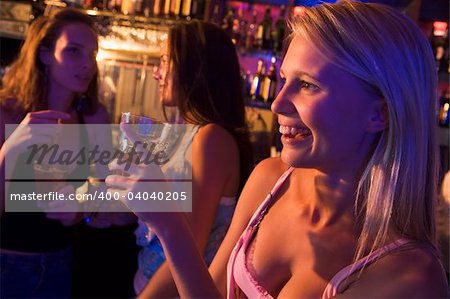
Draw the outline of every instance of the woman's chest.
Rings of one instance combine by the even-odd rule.
[[[278,205],[271,208],[260,224],[256,234],[247,247],[246,256],[247,267],[256,281],[274,297],[281,295],[285,296],[308,297],[320,296],[329,280],[341,269],[351,263],[354,254],[353,250],[356,241],[352,234],[341,233],[349,229],[344,225],[339,223],[332,227],[316,231],[305,218],[293,212],[291,207]]]

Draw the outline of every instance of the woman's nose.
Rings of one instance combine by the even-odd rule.
[[[271,109],[273,113],[278,114],[287,114],[292,113],[295,109],[289,98],[291,98],[290,97],[286,91],[285,89],[286,87],[285,85],[279,92],[274,100],[271,105]]]

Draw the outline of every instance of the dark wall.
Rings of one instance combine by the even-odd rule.
[[[1,37],[0,40],[0,67],[3,67],[10,64],[16,57],[18,54],[23,41],[21,40],[9,38]]]
[[[449,21],[449,0],[421,0],[420,20],[425,21]]]

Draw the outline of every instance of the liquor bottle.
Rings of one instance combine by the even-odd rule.
[[[253,49],[256,43],[257,23],[257,15],[256,11],[253,11],[252,21],[251,22],[248,26],[247,28],[244,46],[247,50],[249,50]]]
[[[242,43],[241,38],[242,40],[242,32],[241,25],[245,27],[245,21],[240,21],[243,20],[243,16],[242,9],[238,9],[237,15],[234,16],[232,22],[231,38],[236,47],[240,47]]]
[[[191,16],[196,18],[199,19],[204,19],[205,15],[205,10],[206,0],[192,0],[192,2],[190,14]]]
[[[240,48],[244,48],[245,46],[246,37],[247,31],[247,22],[243,15],[243,13],[242,9],[240,9],[239,8],[238,13],[239,27],[240,35],[239,44]]]
[[[252,76],[250,70],[247,70],[241,69],[241,76],[243,84],[243,93],[245,98],[249,97],[250,95],[251,88],[252,84]]]
[[[216,24],[221,25],[222,19],[223,14],[224,16],[224,1],[222,0],[206,0],[205,15],[204,19],[211,22]]]
[[[132,0],[122,0],[121,11],[124,15],[129,15],[127,14],[133,15],[135,12],[135,7],[136,1]]]
[[[122,1],[120,0],[112,0],[108,2],[108,4],[107,8],[111,11],[115,13],[121,11],[121,7]]]
[[[437,71],[441,72],[443,71],[447,71],[448,68],[446,58],[445,59],[446,53],[446,47],[448,56],[448,23],[444,22],[437,21],[433,23],[433,31],[431,37],[430,43],[434,53],[436,62],[436,67]]]
[[[441,127],[449,127],[450,113],[450,99],[449,101],[450,95],[450,89],[447,89],[447,90],[443,92],[442,96],[440,99],[438,122]]]
[[[250,92],[251,99],[254,101],[262,101],[261,94],[263,87],[264,82],[265,66],[264,61],[260,58],[257,63],[257,70],[253,77]]]
[[[181,15],[182,1],[183,0],[172,0],[170,6],[170,15],[176,17]]]
[[[450,66],[449,59],[450,61],[449,48],[449,41],[448,32],[447,30],[445,37],[444,35],[444,40],[442,48],[442,55],[440,59],[440,61],[438,61],[438,65],[437,65],[439,73],[440,72],[450,72]]]
[[[264,82],[262,85],[261,97],[264,102],[268,102],[271,103],[275,99],[277,87],[276,60],[275,56],[271,58],[271,63],[268,72],[264,78]]]
[[[272,24],[271,11],[270,6],[266,6],[265,16],[261,24],[262,28],[262,49],[268,50],[272,49],[272,40],[271,36],[272,32]]]
[[[170,14],[171,2],[175,0],[166,0],[163,2],[164,4],[162,7],[162,15],[167,17],[171,15]]]
[[[228,8],[227,13],[222,20],[221,28],[231,37],[232,33],[233,25],[234,13],[232,8]]]
[[[143,3],[143,7],[142,12],[143,10],[143,14],[145,17],[149,17],[151,16],[153,12],[154,0],[144,0]]]
[[[286,29],[285,20],[285,12],[286,10],[284,5],[283,4],[280,8],[280,14],[278,19],[276,23],[275,24],[272,36],[273,44],[273,50],[276,52],[281,52]]]
[[[192,12],[193,1],[191,0],[184,0],[182,4],[181,13],[182,16],[185,17],[191,16]]]
[[[163,12],[164,0],[154,0],[152,14],[154,16],[162,16]]]
[[[144,15],[144,0],[135,0],[135,9],[134,14],[137,15]]]

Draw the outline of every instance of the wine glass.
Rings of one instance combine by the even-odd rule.
[[[154,153],[160,152],[164,152],[168,158],[175,149],[181,136],[179,128],[177,130],[175,125],[167,123],[163,123],[149,117],[140,115],[133,114],[129,112],[123,112],[121,116],[121,123],[131,125],[126,128],[143,144],[147,144],[146,149],[150,150]],[[135,150],[133,142],[127,138],[125,133],[121,130],[119,134],[119,148],[123,153],[128,154],[134,149]]]

